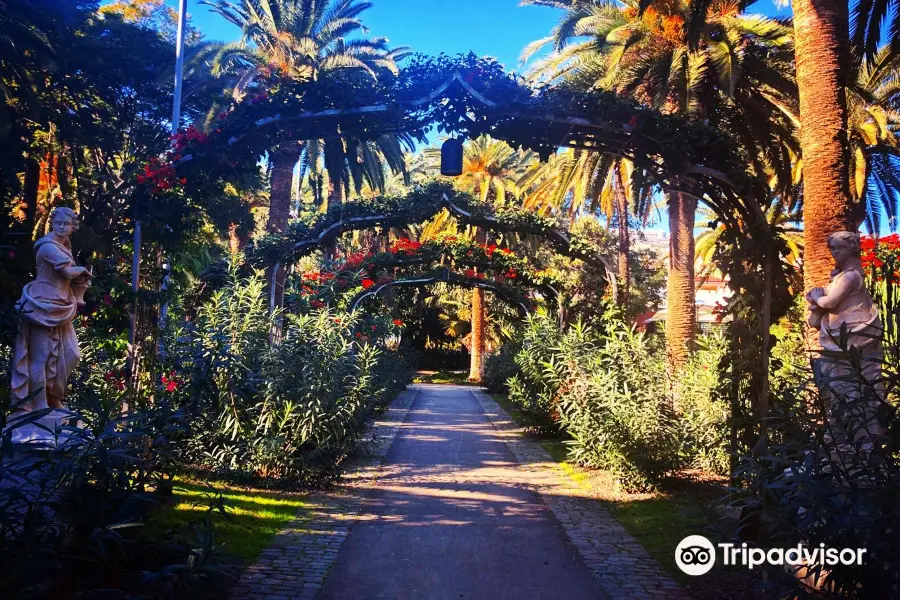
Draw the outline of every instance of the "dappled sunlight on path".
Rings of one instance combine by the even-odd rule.
[[[333,491],[314,494],[307,503],[309,518],[291,523],[262,554],[258,563],[248,569],[231,596],[244,600],[289,599],[293,600],[440,599],[536,600],[545,598],[582,600],[687,599],[686,592],[662,572],[650,556],[594,498],[567,475],[536,441],[528,438],[495,402],[475,388],[446,385],[415,385],[398,398],[386,413],[373,423],[368,451],[350,461],[343,482]]]
[[[468,388],[447,386],[417,386],[420,392],[387,455],[379,479],[362,501],[359,517],[328,576],[321,598],[494,598],[527,599],[550,598],[594,599],[606,597],[549,509],[530,488],[528,478]]]

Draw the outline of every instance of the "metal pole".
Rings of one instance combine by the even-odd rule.
[[[180,127],[180,120],[183,74],[184,52],[187,8],[187,0],[179,0],[176,47],[176,54],[171,132],[174,137]],[[165,351],[162,339],[162,333],[166,326],[168,303],[164,301],[160,309],[159,322],[158,355],[163,356]],[[168,288],[170,275],[170,265],[164,261],[163,268],[163,279],[161,285],[161,291],[165,292]]]
[[[138,295],[140,276],[142,232],[142,225],[140,219],[135,219],[134,226],[131,286],[134,298],[131,305],[129,318],[128,353],[127,361],[128,375],[133,391],[136,387],[138,363],[137,356],[137,332],[138,306]],[[123,406],[123,412],[127,412],[129,403],[125,402]]]
[[[172,133],[175,134],[179,128],[180,120],[180,108],[181,104],[185,37],[187,6],[187,0],[180,0],[177,29],[175,74],[172,119]]]

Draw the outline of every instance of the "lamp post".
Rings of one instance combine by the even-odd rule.
[[[181,102],[182,94],[184,50],[187,8],[187,0],[180,0],[178,17],[176,47],[176,55],[171,132],[173,136],[177,133],[180,123]],[[163,280],[161,286],[161,291],[165,291],[168,287],[170,266],[168,262],[163,261]],[[164,329],[166,323],[168,303],[167,301],[161,305],[159,322],[160,332]],[[158,347],[161,355],[163,350],[161,335]]]
[[[132,269],[131,286],[134,298],[129,321],[129,347],[132,378],[137,367],[136,355],[138,294],[140,286],[140,273],[142,242],[142,223],[139,214],[135,214],[134,223]],[[185,30],[186,28],[187,0],[179,0],[176,45],[176,56],[171,131],[173,135],[178,131],[180,120],[183,73]],[[167,311],[167,303],[160,308],[160,326],[164,325]],[[166,289],[168,281],[168,264],[163,266],[166,271],[162,285],[162,290]]]

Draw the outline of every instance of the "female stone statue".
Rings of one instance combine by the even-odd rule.
[[[830,415],[829,420],[843,443],[881,430],[876,421],[877,396],[881,389],[881,366],[883,359],[881,344],[882,326],[877,309],[865,285],[865,276],[860,259],[860,239],[857,233],[844,231],[830,234],[828,244],[836,265],[828,285],[811,289],[806,295],[810,313],[807,323],[821,332],[819,337],[822,348],[821,374],[825,383]],[[861,381],[851,364],[847,351],[854,346],[861,357]],[[846,346],[841,348],[842,329],[846,338]],[[848,426],[854,433],[848,436]],[[866,399],[861,398],[867,390]]]
[[[80,357],[80,351],[73,324],[77,309],[83,305],[83,295],[90,283],[90,274],[87,268],[76,266],[69,239],[78,226],[77,216],[71,208],[57,207],[50,214],[51,231],[35,243],[36,279],[24,287],[17,308],[20,314],[18,334],[15,342],[12,387],[13,396],[17,401],[28,400],[17,409],[26,412],[47,408],[62,408],[68,378]]]

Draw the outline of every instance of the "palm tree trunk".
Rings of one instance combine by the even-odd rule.
[[[242,244],[240,237],[237,232],[238,227],[236,223],[231,223],[228,230],[229,238],[229,247],[231,255],[236,255],[240,252]]]
[[[286,229],[289,219],[293,185],[293,176],[294,168],[299,158],[297,148],[290,144],[270,150],[269,157],[272,172],[270,190],[269,213],[267,228],[267,232],[282,232]]]
[[[34,236],[36,235],[35,231],[38,201],[38,194],[40,175],[40,164],[36,159],[29,157],[25,162],[24,190],[25,218],[26,225]]]
[[[793,0],[797,81],[799,90],[803,166],[804,230],[804,284],[807,289],[827,284],[834,264],[827,246],[827,236],[835,231],[848,230],[855,231],[857,227],[850,201],[849,186],[849,154],[846,128],[847,124],[845,82],[849,66],[849,4],[842,0]]]
[[[629,263],[630,247],[630,237],[628,225],[628,217],[629,211],[627,195],[621,182],[617,176],[617,183],[615,192],[618,218],[618,278],[620,282],[618,304],[627,309],[630,281],[630,267]]]
[[[674,374],[686,363],[694,338],[696,325],[695,311],[694,254],[694,239],[693,232],[697,202],[694,197],[681,194],[671,194],[669,200],[669,215],[670,237],[669,262],[667,291],[666,346],[669,378],[672,382]]]
[[[485,346],[484,331],[486,315],[485,308],[484,290],[480,288],[473,288],[471,303],[471,348],[470,353],[471,359],[469,381],[481,382],[483,373],[483,357]],[[480,244],[486,244],[486,233],[479,227],[475,232],[475,241]]]
[[[471,307],[471,348],[470,352],[471,360],[469,381],[478,382],[482,381],[482,374],[484,343],[484,321],[485,317],[484,304],[484,290],[480,288],[473,288],[472,292]]]
[[[326,209],[331,209],[336,206],[342,206],[344,198],[344,190],[342,182],[338,181],[332,181],[329,177],[327,203]],[[338,241],[335,237],[323,250],[324,255],[336,260],[337,257]]]
[[[289,144],[270,150],[269,157],[272,172],[270,188],[269,216],[267,223],[267,231],[271,233],[279,233],[285,231],[289,221],[293,182],[293,172],[298,159],[297,148]],[[272,312],[277,314],[283,306],[285,281],[287,269],[270,267],[266,278],[269,283],[269,294],[274,300],[271,307]],[[274,341],[280,338],[280,323],[275,323],[269,340]]]

